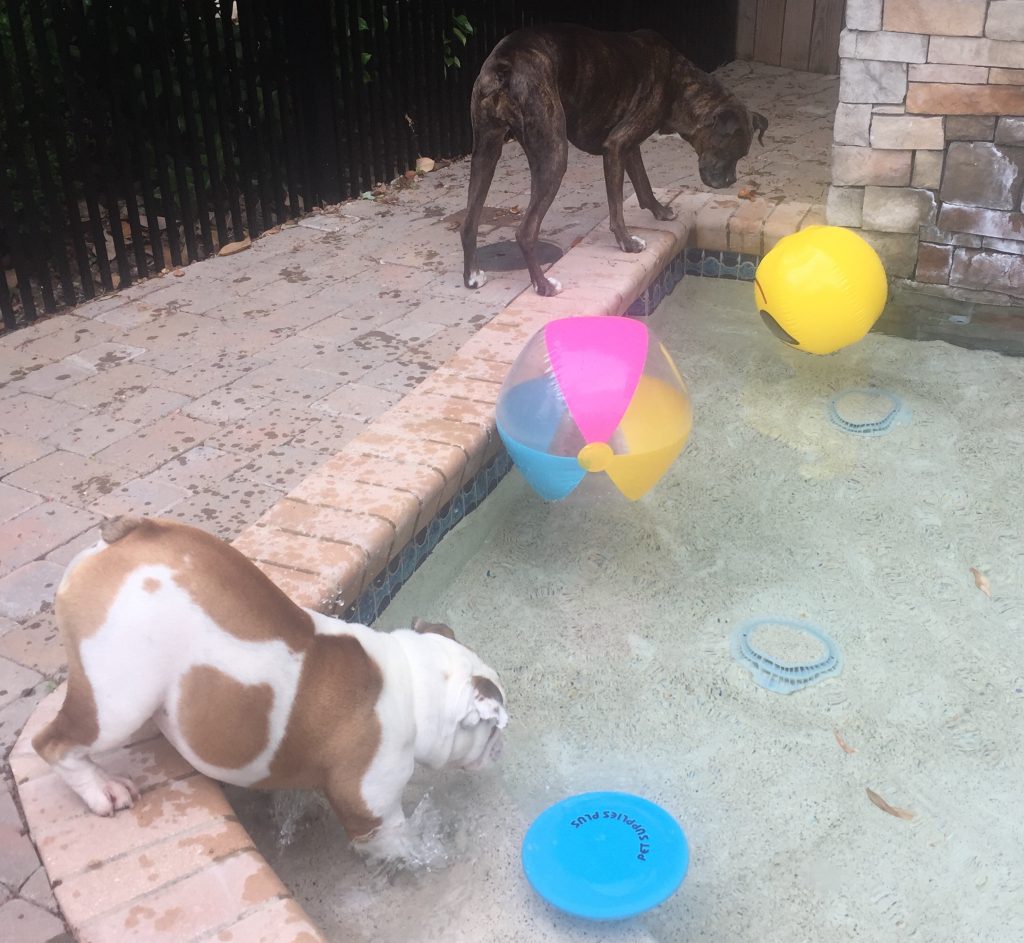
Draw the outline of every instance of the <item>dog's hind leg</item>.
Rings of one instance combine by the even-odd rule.
[[[649,210],[659,220],[665,221],[675,219],[677,214],[671,207],[660,203],[655,196],[644,166],[639,144],[623,154],[625,169],[636,193],[640,207]]]
[[[537,259],[536,248],[541,224],[558,191],[567,167],[568,144],[566,135],[564,110],[558,101],[549,101],[548,109],[525,123],[521,143],[527,156],[531,173],[531,195],[529,204],[516,234],[517,241],[524,255],[531,279],[538,294],[551,297],[562,290],[558,280],[544,276]]]
[[[139,710],[129,710],[106,715],[101,729],[94,690],[78,659],[71,657],[70,661],[68,687],[64,703],[56,718],[33,738],[33,745],[37,753],[53,766],[55,771],[95,814],[107,816],[117,810],[131,807],[140,792],[129,778],[109,774],[90,759],[90,753],[113,748],[125,742],[152,714],[151,705],[140,706]]]
[[[481,116],[477,116],[474,129],[474,145],[472,154],[466,216],[461,229],[461,238],[464,255],[464,285],[468,288],[481,288],[486,282],[486,274],[475,265],[478,228],[485,201],[503,146],[506,131],[505,127],[491,124]],[[481,130],[480,125],[488,123],[486,131]]]
[[[104,772],[89,756],[122,745],[156,712],[163,702],[164,690],[156,679],[167,663],[167,646],[161,648],[151,633],[127,620],[110,615],[112,603],[91,589],[99,571],[116,570],[118,544],[105,528],[103,536],[113,542],[113,547],[87,550],[71,564],[55,596],[55,610],[68,661],[68,680],[64,703],[54,720],[33,738],[33,747],[92,811],[103,816],[131,806],[139,792],[130,780]]]

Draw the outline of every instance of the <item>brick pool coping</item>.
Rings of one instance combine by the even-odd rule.
[[[626,224],[647,241],[647,251],[631,256],[618,251],[604,221],[577,243],[549,270],[564,286],[560,296],[543,299],[528,288],[483,327],[449,361],[241,533],[234,543],[298,603],[334,613],[344,613],[502,449],[494,424],[494,405],[506,372],[527,340],[550,319],[571,315],[624,314],[668,264],[689,246],[759,257],[785,235],[825,220],[822,206],[661,191],[661,198],[672,197],[678,219],[661,223],[637,207],[635,197],[627,205]],[[218,784],[195,772],[150,724],[138,732],[131,743],[97,758],[109,772],[133,776],[143,792],[132,811],[105,820],[92,815],[33,751],[30,738],[56,714],[65,694],[62,685],[39,704],[11,752],[10,761],[25,817],[69,927],[81,943],[220,941],[235,943],[323,943],[323,937],[253,845]]]

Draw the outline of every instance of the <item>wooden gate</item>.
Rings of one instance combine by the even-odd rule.
[[[737,57],[798,70],[832,74],[838,73],[839,65],[838,46],[844,18],[845,0],[738,0],[737,43]]]

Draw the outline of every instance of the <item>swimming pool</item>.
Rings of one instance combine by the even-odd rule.
[[[694,431],[684,453],[649,497],[636,504],[598,494],[545,505],[513,473],[432,552],[376,623],[384,629],[406,624],[414,614],[445,621],[503,675],[512,713],[505,758],[484,774],[418,774],[407,792],[407,809],[434,843],[429,867],[388,878],[372,875],[351,851],[330,813],[313,800],[231,792],[232,802],[260,849],[329,939],[352,941],[787,940],[921,939],[944,941],[1021,939],[1019,900],[1024,831],[1017,808],[1024,765],[1016,748],[1024,688],[1020,641],[1024,620],[1024,540],[1021,536],[1024,359],[875,335],[833,357],[815,358],[786,349],[759,324],[747,284],[686,278],[655,314],[655,327],[687,379],[694,404]],[[679,892],[657,910],[617,925],[593,925],[561,915],[534,897],[518,865],[522,834],[541,809],[571,793],[617,788],[643,794],[677,815],[691,844],[691,871]],[[739,624],[760,616],[805,620],[824,628],[844,655],[843,673],[790,696],[766,691],[731,656],[730,637]],[[829,421],[829,402],[845,390],[885,390],[905,408],[885,434],[859,437]],[[758,641],[782,657],[815,656],[814,645],[767,628]],[[860,402],[855,419],[870,419],[871,402]]]

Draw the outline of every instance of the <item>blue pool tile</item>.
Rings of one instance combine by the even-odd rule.
[[[624,314],[628,317],[639,318],[643,318],[648,316],[648,307],[645,292],[631,304]]]
[[[672,283],[673,287],[684,277],[686,269],[686,249],[684,251],[676,255],[671,262],[669,268],[672,278]]]
[[[341,610],[340,615],[347,620],[371,625],[388,606],[395,595],[436,547],[445,534],[484,500],[512,468],[512,461],[506,451],[502,450],[464,486],[452,500],[446,504],[428,526],[418,532],[408,546],[378,574],[357,601]]]

